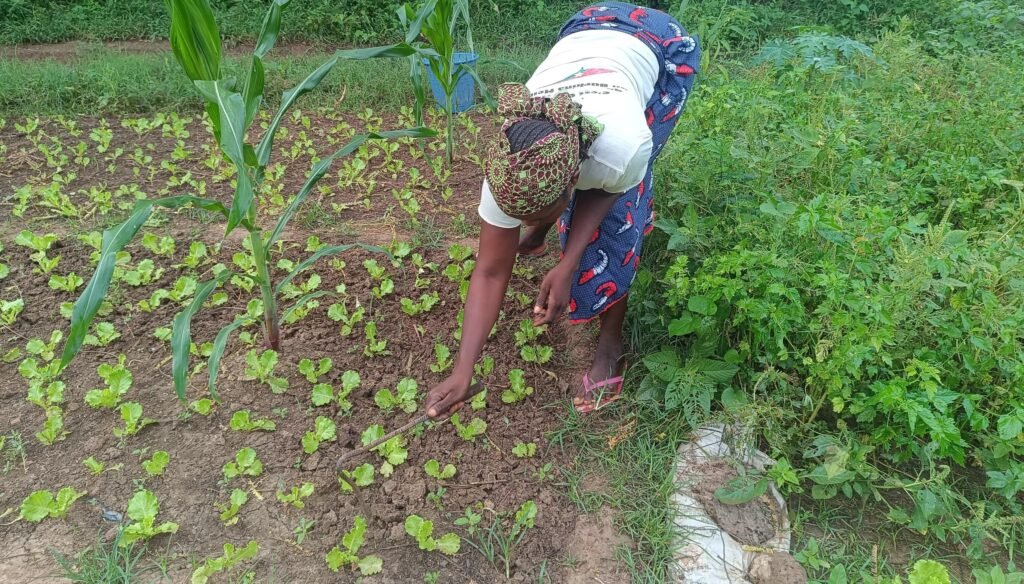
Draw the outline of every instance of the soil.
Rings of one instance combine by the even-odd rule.
[[[160,281],[145,287],[111,286],[112,313],[101,318],[114,324],[121,337],[106,347],[86,347],[63,373],[66,438],[46,447],[33,437],[45,420],[42,409],[25,401],[27,382],[18,374],[19,359],[0,363],[0,433],[20,432],[25,444],[25,464],[16,458],[1,476],[0,513],[9,508],[0,535],[0,582],[61,582],[50,551],[71,555],[113,531],[103,511],[124,512],[133,493],[143,487],[156,493],[160,503],[158,520],[179,523],[178,534],[153,539],[146,564],[154,581],[161,579],[149,560],[166,561],[171,582],[187,581],[194,562],[222,553],[223,543],[260,542],[259,556],[232,574],[253,569],[259,582],[358,581],[356,573],[328,571],[324,558],[360,514],[369,524],[361,553],[382,556],[385,571],[365,582],[422,582],[425,572],[439,571],[439,582],[497,582],[505,579],[470,543],[468,533],[453,524],[468,506],[481,505],[487,521],[532,499],[540,509],[535,524],[514,553],[514,581],[536,581],[542,570],[556,582],[625,582],[612,554],[624,541],[606,516],[584,517],[558,484],[559,470],[573,462],[572,447],[547,448],[546,433],[559,429],[580,364],[567,360],[568,338],[563,327],[554,327],[542,340],[555,348],[556,358],[544,367],[522,362],[513,335],[555,254],[517,268],[511,288],[530,300],[507,297],[498,331],[483,352],[495,360],[484,410],[463,414],[487,421],[487,433],[470,443],[459,438],[449,423],[431,425],[408,439],[409,460],[353,496],[340,493],[334,461],[341,452],[357,444],[361,431],[374,423],[393,429],[416,414],[385,414],[374,404],[373,393],[408,376],[417,380],[421,394],[444,377],[429,370],[435,342],[454,349],[459,286],[439,273],[449,262],[446,249],[453,242],[475,245],[475,208],[481,176],[470,156],[459,156],[448,180],[437,178],[426,161],[404,144],[395,156],[425,177],[420,185],[407,185],[407,172],[389,173],[377,156],[365,172],[373,186],[339,186],[341,160],[285,231],[282,257],[301,260],[310,234],[327,243],[411,241],[426,259],[440,266],[426,287],[416,288],[417,271],[407,259],[395,268],[378,254],[357,250],[317,264],[321,291],[345,284],[344,298],[325,297],[302,321],[282,327],[283,347],[275,375],[287,378],[290,388],[280,395],[243,376],[246,345],[236,333],[228,344],[217,384],[221,402],[208,417],[184,413],[172,390],[169,346],[152,335],[158,327],[167,327],[180,307],[169,300],[148,314],[137,303],[187,273],[204,281],[214,261],[232,265],[232,255],[241,250],[241,230],[223,239],[223,224],[193,212],[165,213],[143,231],[175,238],[174,258],[158,258],[136,242],[129,247],[132,266],[147,258],[166,269]],[[115,223],[118,211],[105,216],[87,192],[134,185],[151,197],[205,188],[207,196],[230,201],[231,185],[203,162],[212,139],[200,121],[189,119],[188,157],[162,169],[177,141],[158,129],[139,135],[116,120],[81,119],[73,129],[45,119],[33,139],[71,151],[80,141],[87,144],[91,165],[66,161],[56,170],[11,119],[0,135],[0,190],[7,198],[0,201],[0,260],[10,265],[11,274],[0,282],[0,299],[24,298],[26,308],[11,326],[0,328],[0,354],[68,327],[57,307],[78,295],[49,289],[47,275],[34,273],[29,250],[13,243],[16,233],[25,228],[61,237],[48,254],[62,256],[56,273],[90,275],[90,251],[74,235]],[[134,379],[125,400],[142,403],[145,417],[159,421],[122,440],[111,432],[122,423],[115,411],[89,408],[82,399],[86,391],[102,385],[95,368],[124,354]],[[350,398],[355,408],[344,414],[333,404],[315,409],[309,399],[311,384],[296,370],[299,359],[332,358],[331,383],[349,368],[360,372],[363,384]],[[29,492],[66,486],[88,491],[63,520],[9,523]],[[361,326],[346,338],[325,312],[333,301],[366,307],[366,321],[374,320],[390,354],[366,358]],[[191,326],[195,343],[209,342],[255,295],[229,283],[226,303],[203,309]],[[434,521],[436,534],[454,531],[463,536],[462,550],[453,557],[421,551],[400,526],[411,513]],[[68,182],[61,189],[79,210],[78,218],[62,218],[34,195],[22,218],[11,215],[18,187],[47,187],[58,173]],[[296,191],[311,163],[309,153],[286,154],[303,125],[288,118],[289,136],[278,140],[273,160],[289,166],[279,184],[285,196]],[[315,114],[306,131],[320,156],[338,147],[325,141],[342,138],[338,123],[363,127],[353,116]],[[224,481],[221,468],[242,447],[254,447],[266,470],[257,479]],[[306,456],[299,442],[320,415],[337,423],[337,440]],[[499,397],[512,368],[522,368],[536,392],[520,404],[504,405]],[[361,262],[371,256],[387,267],[396,291],[382,301],[369,294],[372,284]],[[236,432],[227,427],[232,414],[242,408],[277,422],[276,432]],[[252,493],[236,525],[224,527],[216,506],[226,502],[233,487]],[[412,318],[399,310],[399,298],[412,297],[437,289],[442,302],[427,314]],[[274,494],[304,482],[314,483],[315,491],[301,510],[281,504]],[[196,272],[179,266],[192,241],[204,241],[214,257]],[[418,225],[410,224],[390,189],[411,188],[421,205]],[[488,118],[474,117],[479,136],[463,130],[461,153],[472,153],[495,125]],[[139,463],[158,449],[171,453],[164,475],[147,478]],[[442,482],[426,476],[422,467],[430,458],[457,465],[456,477]],[[103,123],[115,134],[110,150],[101,154],[88,135]],[[518,459],[510,453],[516,443],[533,441],[539,446],[536,458]],[[191,379],[189,399],[204,396],[206,370]],[[80,462],[92,455],[110,469],[95,476]],[[293,534],[301,518],[314,526],[300,545]],[[110,169],[105,158],[119,147],[126,151]],[[265,204],[263,223],[271,225],[278,211]],[[135,149],[154,158],[150,163],[131,161]],[[189,188],[170,184],[187,174],[193,181]],[[379,469],[381,459],[376,454],[353,462],[371,462]],[[427,157],[438,155],[437,140],[426,148]],[[372,194],[369,208],[360,203],[368,187]],[[453,190],[448,201],[440,195],[447,186]],[[380,122],[385,128],[400,125],[391,119]],[[566,557],[582,560],[574,568]],[[254,326],[246,331],[262,339]]]
[[[752,584],[805,584],[809,581],[806,572],[793,556],[787,553],[775,552],[769,554],[762,554],[754,558],[748,576]]]
[[[742,504],[728,505],[721,502],[714,495],[715,490],[728,483],[738,475],[731,463],[723,459],[712,459],[702,463],[694,468],[695,479],[692,489],[695,496],[718,526],[742,544],[757,546],[763,544],[772,538],[776,532],[776,510],[769,497],[765,496]]]

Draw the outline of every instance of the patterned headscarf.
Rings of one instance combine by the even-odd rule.
[[[554,203],[565,191],[579,166],[581,159],[603,128],[597,121],[582,114],[580,106],[566,93],[558,93],[551,99],[531,96],[528,89],[522,84],[504,84],[499,88],[498,113],[505,117],[501,130],[489,149],[485,163],[485,174],[496,202],[502,211],[511,216],[526,216],[542,210]],[[531,118],[549,121],[558,129],[520,152],[512,153],[506,133],[510,126],[522,120]]]

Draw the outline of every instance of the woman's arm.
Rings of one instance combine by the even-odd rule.
[[[600,225],[616,201],[619,195],[597,190],[576,192],[576,203],[563,256],[559,263],[550,271],[543,281],[534,308],[534,325],[549,324],[564,314],[569,304],[572,280],[578,268],[584,252],[589,243],[594,232]]]
[[[500,311],[515,262],[519,236],[519,228],[508,229],[495,227],[482,220],[477,261],[470,283],[465,308],[461,343],[453,371],[449,377],[429,391],[425,403],[428,415],[432,417],[442,416],[451,410],[460,407],[471,383],[475,364]]]

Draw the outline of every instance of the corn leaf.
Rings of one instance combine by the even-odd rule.
[[[221,135],[219,143],[223,151],[235,165],[238,171],[236,179],[237,185],[229,216],[225,235],[229,234],[245,219],[253,201],[253,193],[252,182],[246,162],[244,139],[246,127],[246,105],[243,96],[232,89],[233,80],[219,80],[217,81],[196,81],[195,85],[208,101],[218,104],[221,127]]]
[[[127,220],[103,233],[100,256],[95,270],[87,285],[73,306],[71,320],[71,329],[64,346],[61,359],[61,368],[65,367],[74,357],[80,349],[95,316],[107,293],[115,265],[118,253],[127,245],[150,216],[154,206],[169,208],[179,208],[190,204],[205,210],[217,212],[227,216],[228,212],[222,204],[216,201],[187,195],[151,200],[143,200],[138,202]]]
[[[209,379],[208,388],[213,398],[219,402],[219,398],[216,392],[215,385],[216,378],[219,370],[219,365],[231,333],[246,323],[249,319],[245,317],[238,317],[236,320],[221,329],[215,339],[213,348],[210,355],[208,362]]]
[[[273,0],[269,8],[263,23],[254,53],[255,56],[261,59],[272,49],[275,44],[280,31],[283,8],[289,4],[290,0]]]
[[[222,51],[220,34],[211,8],[207,0],[166,0],[171,19],[170,42],[175,57],[191,81],[203,80],[212,81],[220,78],[220,68]]]
[[[172,351],[172,369],[175,391],[180,401],[185,401],[191,339],[190,327],[192,318],[213,291],[232,275],[232,271],[224,269],[220,272],[215,279],[205,282],[198,287],[191,304],[175,316],[172,325],[171,347]]]
[[[245,128],[249,127],[254,119],[259,109],[262,99],[265,82],[265,75],[263,63],[261,57],[253,56],[250,71],[243,89],[243,99],[245,106]],[[249,160],[250,156],[246,153],[247,164],[255,164],[255,159]]]

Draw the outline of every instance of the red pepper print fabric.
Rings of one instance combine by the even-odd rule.
[[[640,261],[645,236],[653,230],[653,165],[667,141],[684,109],[699,68],[700,50],[697,38],[688,34],[676,20],[664,12],[621,2],[604,2],[584,9],[572,17],[561,30],[560,38],[583,30],[610,29],[632,35],[646,43],[663,65],[652,96],[647,103],[645,116],[653,138],[653,148],[646,174],[642,182],[619,197],[598,229],[592,236],[583,256],[572,287],[569,318],[574,323],[584,322],[596,317],[626,295],[635,278]],[[563,250],[567,242],[575,206],[575,198],[558,221],[558,232]]]

